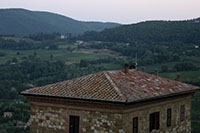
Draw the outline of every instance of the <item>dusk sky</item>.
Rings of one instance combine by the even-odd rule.
[[[43,11],[47,11],[56,13],[64,15],[70,17],[74,19],[85,21],[96,21],[111,22],[115,22],[127,24],[134,23],[142,21],[151,20],[179,20],[195,18],[200,17],[200,0],[0,0],[0,8],[23,8],[31,10]]]

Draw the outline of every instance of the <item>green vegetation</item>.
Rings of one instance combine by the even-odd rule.
[[[123,25],[115,28],[107,29],[104,30],[100,32],[94,32],[96,31],[88,32],[87,32],[83,35],[79,37],[82,38],[80,39],[90,41],[88,40],[102,41],[117,42],[136,43],[140,44],[142,42],[150,43],[150,44],[154,43],[158,43],[159,44],[161,42],[165,43],[176,42],[181,42],[188,43],[199,44],[200,28],[200,24],[199,22],[200,18],[197,19],[184,21],[151,21],[143,22],[135,24],[127,25]]]
[[[5,100],[1,100],[0,103],[0,109],[1,107],[0,114],[0,132],[4,132],[6,131],[10,133],[11,132],[28,133],[29,131],[29,127],[20,127],[19,123],[22,122],[26,123],[29,119],[30,107],[30,105],[21,101],[15,101]],[[6,111],[7,114],[7,112],[10,113],[11,111],[12,115],[10,116],[4,116]]]
[[[199,50],[200,42],[200,23],[197,22],[198,18],[194,20],[182,21],[149,21],[136,24],[119,26],[119,27],[108,29],[98,32],[93,31],[91,32],[87,32],[81,36],[79,36],[73,39],[79,39],[87,41],[101,41],[100,45],[92,45],[89,47],[103,48],[107,48],[114,51],[121,53],[121,55],[131,57],[135,57],[136,52],[139,59],[138,62],[141,65],[149,65],[172,62],[178,62],[190,60],[196,58],[199,60],[200,54]]]
[[[110,50],[92,49],[88,50],[84,49],[80,49],[78,44],[65,39],[59,39],[57,34],[50,34],[42,33],[42,36],[40,37],[41,33],[37,33],[33,36],[31,35],[25,38],[20,38],[5,36],[0,37],[0,99],[4,99],[0,103],[1,107],[0,118],[0,131],[15,132],[28,132],[29,128],[25,129],[21,127],[17,127],[17,122],[20,121],[27,123],[29,118],[28,112],[22,115],[16,110],[23,109],[29,111],[27,107],[28,103],[26,99],[23,96],[19,95],[20,92],[33,86],[34,87],[56,82],[70,79],[93,73],[100,71],[112,69],[114,65],[116,70],[124,64],[123,60],[119,62],[116,58],[119,54],[109,51]],[[8,119],[3,117],[3,112],[11,112],[14,116]],[[20,104],[20,109],[18,107],[16,101],[22,101],[22,104]]]
[[[191,115],[192,123],[192,133],[199,133],[200,129],[199,124],[200,126],[200,120],[199,122],[200,118],[200,103],[199,105],[200,101],[200,92],[199,92],[195,94],[192,101],[192,117]]]
[[[96,30],[99,31],[108,28],[114,27],[120,25],[115,23],[110,23],[90,22],[85,22],[74,20],[70,18],[60,15],[52,13],[46,12],[42,12],[30,11],[23,9],[0,9],[0,34],[12,34],[18,36],[25,36],[32,33],[39,32],[59,32],[63,34],[69,33],[74,34],[80,34],[86,31],[92,30]]]
[[[180,74],[182,79],[182,82],[190,83],[191,84],[195,84],[199,86],[200,86],[200,71],[184,71],[180,72],[176,72],[166,73],[161,73],[160,76],[174,80],[178,74]]]
[[[3,64],[7,62],[7,61],[11,61],[13,58],[14,57],[19,61],[26,60],[28,57],[33,56],[34,56],[34,53],[38,54],[36,56],[41,58],[45,60],[50,60],[51,57],[49,56],[53,55],[52,60],[58,60],[65,61],[70,63],[71,62],[78,62],[82,59],[91,59],[95,58],[106,57],[105,55],[100,54],[94,55],[96,54],[84,53],[72,53],[66,50],[25,50],[27,51],[21,50],[16,50],[14,53],[13,50],[0,50],[0,52],[4,53],[6,55],[2,57],[0,57],[0,64]],[[19,53],[19,55],[16,54]]]
[[[160,76],[174,80],[178,74],[180,74],[183,82],[192,84],[198,86],[200,86],[200,35],[200,25],[194,20],[189,21],[167,22],[163,21],[149,22],[123,26],[112,29],[107,29],[101,32],[88,32],[81,36],[74,37],[69,34],[66,35],[64,39],[60,39],[60,34],[55,32],[51,33],[45,33],[43,32],[31,34],[23,38],[6,35],[0,35],[0,99],[4,99],[0,103],[0,107],[6,108],[1,114],[6,111],[9,111],[9,107],[13,106],[11,112],[15,114],[15,109],[19,106],[13,101],[21,101],[25,102],[19,107],[28,110],[28,101],[18,93],[31,87],[35,87],[47,84],[70,79],[101,71],[107,70],[122,69],[125,62],[133,65],[136,61],[135,57],[137,54],[138,71],[145,67],[145,71],[149,73],[154,73],[155,70],[159,70]],[[199,129],[200,101],[199,94],[196,94],[193,99],[192,104],[192,127],[193,133],[198,133]],[[25,129],[16,129],[16,121],[10,120],[8,119],[4,124],[5,118],[1,118],[0,128],[17,130],[15,132],[28,132],[29,129],[23,130]],[[26,117],[19,116],[19,117],[15,119],[27,122],[29,117],[26,113]]]

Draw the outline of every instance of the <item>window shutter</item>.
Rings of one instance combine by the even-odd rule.
[[[70,116],[69,119],[69,133],[79,133],[79,125],[80,117],[78,116]]]
[[[133,118],[133,133],[138,133],[138,117],[134,117],[136,118]]]

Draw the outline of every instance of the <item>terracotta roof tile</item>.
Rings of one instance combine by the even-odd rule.
[[[167,95],[196,90],[198,87],[167,79],[154,75],[152,75],[138,71],[133,70],[129,70],[128,74],[121,71],[106,71],[94,74],[71,80],[69,80],[36,88],[31,89],[23,91],[22,94],[26,95],[27,94],[45,96],[51,96],[71,98],[75,98],[95,100],[109,101],[118,102],[132,102],[159,97],[165,96]]]

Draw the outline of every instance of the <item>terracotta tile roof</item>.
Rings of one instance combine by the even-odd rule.
[[[71,80],[61,82],[27,90],[23,91],[21,94],[28,95],[51,96],[69,98],[74,98],[94,100],[108,101],[117,102],[135,102],[147,99],[150,99],[158,97],[162,97],[170,95],[182,93],[199,89],[199,88],[194,86],[182,83],[177,81],[173,81],[168,79],[162,78],[158,76],[149,74],[142,72],[133,70],[129,70],[129,72],[125,73],[122,71],[106,71],[94,74]]]

